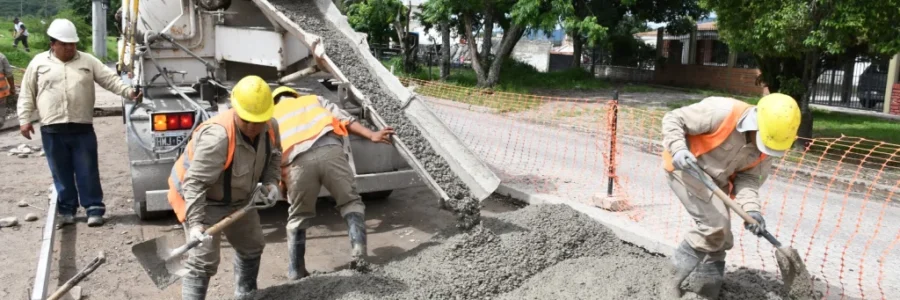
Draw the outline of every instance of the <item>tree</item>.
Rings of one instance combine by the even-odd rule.
[[[424,27],[426,32],[435,27],[440,30],[442,47],[441,48],[439,69],[440,67],[440,80],[448,80],[450,73],[450,42],[451,28],[455,28],[459,27],[459,23],[452,11],[447,6],[441,6],[438,1],[430,1],[423,3],[421,11],[415,16]]]
[[[68,8],[74,10],[81,19],[88,24],[92,24],[92,0],[68,0]],[[109,0],[110,4],[106,11],[107,33],[108,36],[115,36],[119,34],[120,29],[115,26],[115,14],[121,5],[122,1],[120,0]]]
[[[349,24],[356,30],[368,34],[370,44],[386,44],[391,40],[395,41],[400,45],[403,62],[403,68],[405,72],[412,72],[416,67],[414,60],[415,45],[411,45],[409,38],[409,23],[411,16],[411,9],[404,5],[398,0],[365,0],[350,5],[347,14]]]
[[[780,92],[796,98],[803,116],[799,136],[808,138],[812,136],[812,115],[809,108],[810,92],[822,69],[821,65],[833,65],[862,53],[877,57],[884,57],[900,52],[900,27],[896,26],[896,20],[900,19],[900,3],[892,1],[845,0],[841,1],[801,0],[701,0],[702,6],[718,13],[718,27],[720,34],[732,50],[752,53],[760,67],[761,75],[757,81],[767,86],[770,92]]]

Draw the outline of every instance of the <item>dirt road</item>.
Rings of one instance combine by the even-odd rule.
[[[103,227],[89,228],[85,225],[83,211],[79,212],[78,225],[58,230],[50,284],[52,289],[72,276],[102,250],[106,252],[109,261],[81,284],[89,299],[178,299],[181,285],[175,284],[163,292],[156,289],[133,258],[130,249],[132,244],[166,234],[183,234],[173,217],[155,222],[141,222],[133,214],[131,208],[131,180],[127,162],[123,125],[120,117],[95,118],[95,124],[101,155],[100,168],[108,219]],[[4,167],[0,173],[4,179],[0,184],[0,217],[17,216],[22,224],[18,228],[0,228],[0,261],[4,262],[0,277],[0,299],[26,299],[33,281],[45,212],[30,207],[20,208],[15,204],[23,199],[38,207],[46,207],[47,188],[52,182],[45,157],[20,158],[2,155],[0,162]],[[425,187],[395,191],[387,201],[367,203],[367,224],[369,235],[369,250],[374,262],[381,263],[416,247],[427,240],[440,229],[453,225],[455,219],[450,213],[438,209],[435,197]],[[317,219],[309,232],[308,267],[311,271],[331,271],[347,267],[349,242],[346,237],[346,225],[328,201],[320,202]],[[286,206],[282,204],[262,212],[264,231],[267,243],[259,279],[260,289],[285,281],[287,253],[285,232]],[[226,243],[219,274],[211,281],[210,299],[229,298],[233,291],[232,252]],[[40,134],[29,142],[14,131],[0,134],[0,150],[26,143],[39,146]],[[485,202],[484,215],[516,209],[508,203]],[[35,222],[23,222],[23,216],[30,212],[37,213],[42,218]]]

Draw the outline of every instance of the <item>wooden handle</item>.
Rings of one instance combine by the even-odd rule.
[[[724,204],[734,211],[747,223],[757,225],[759,223],[748,214],[735,202],[725,193],[721,189],[716,186],[708,187],[712,190],[716,196],[724,202]]]
[[[57,300],[63,297],[68,291],[94,271],[102,264],[106,261],[105,255],[102,251],[97,258],[96,258],[69,280],[62,286],[57,289],[52,295],[47,298],[47,300]]]
[[[244,216],[249,210],[254,209],[253,205],[249,205],[227,216],[212,226],[206,229],[204,233],[208,235],[214,235],[219,233],[227,227],[236,221]]]

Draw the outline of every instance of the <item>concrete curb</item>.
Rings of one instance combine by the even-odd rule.
[[[516,187],[501,183],[501,184],[495,192],[526,203],[530,205],[549,204],[564,204],[582,213],[599,222],[610,229],[614,234],[622,240],[642,248],[652,253],[660,254],[668,256],[672,254],[675,248],[675,244],[662,241],[662,237],[656,235],[645,229],[638,224],[628,220],[624,220],[619,216],[614,213],[595,207],[579,203],[568,201],[556,196],[547,194],[540,194],[528,192]]]

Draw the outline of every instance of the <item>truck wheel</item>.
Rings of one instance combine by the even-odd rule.
[[[380,191],[364,193],[361,193],[362,200],[365,201],[382,201],[387,199],[392,194],[393,190],[387,190],[383,191]]]
[[[164,211],[148,211],[146,208],[146,202],[133,201],[133,210],[140,220],[151,220],[160,219],[165,217],[171,213]]]

